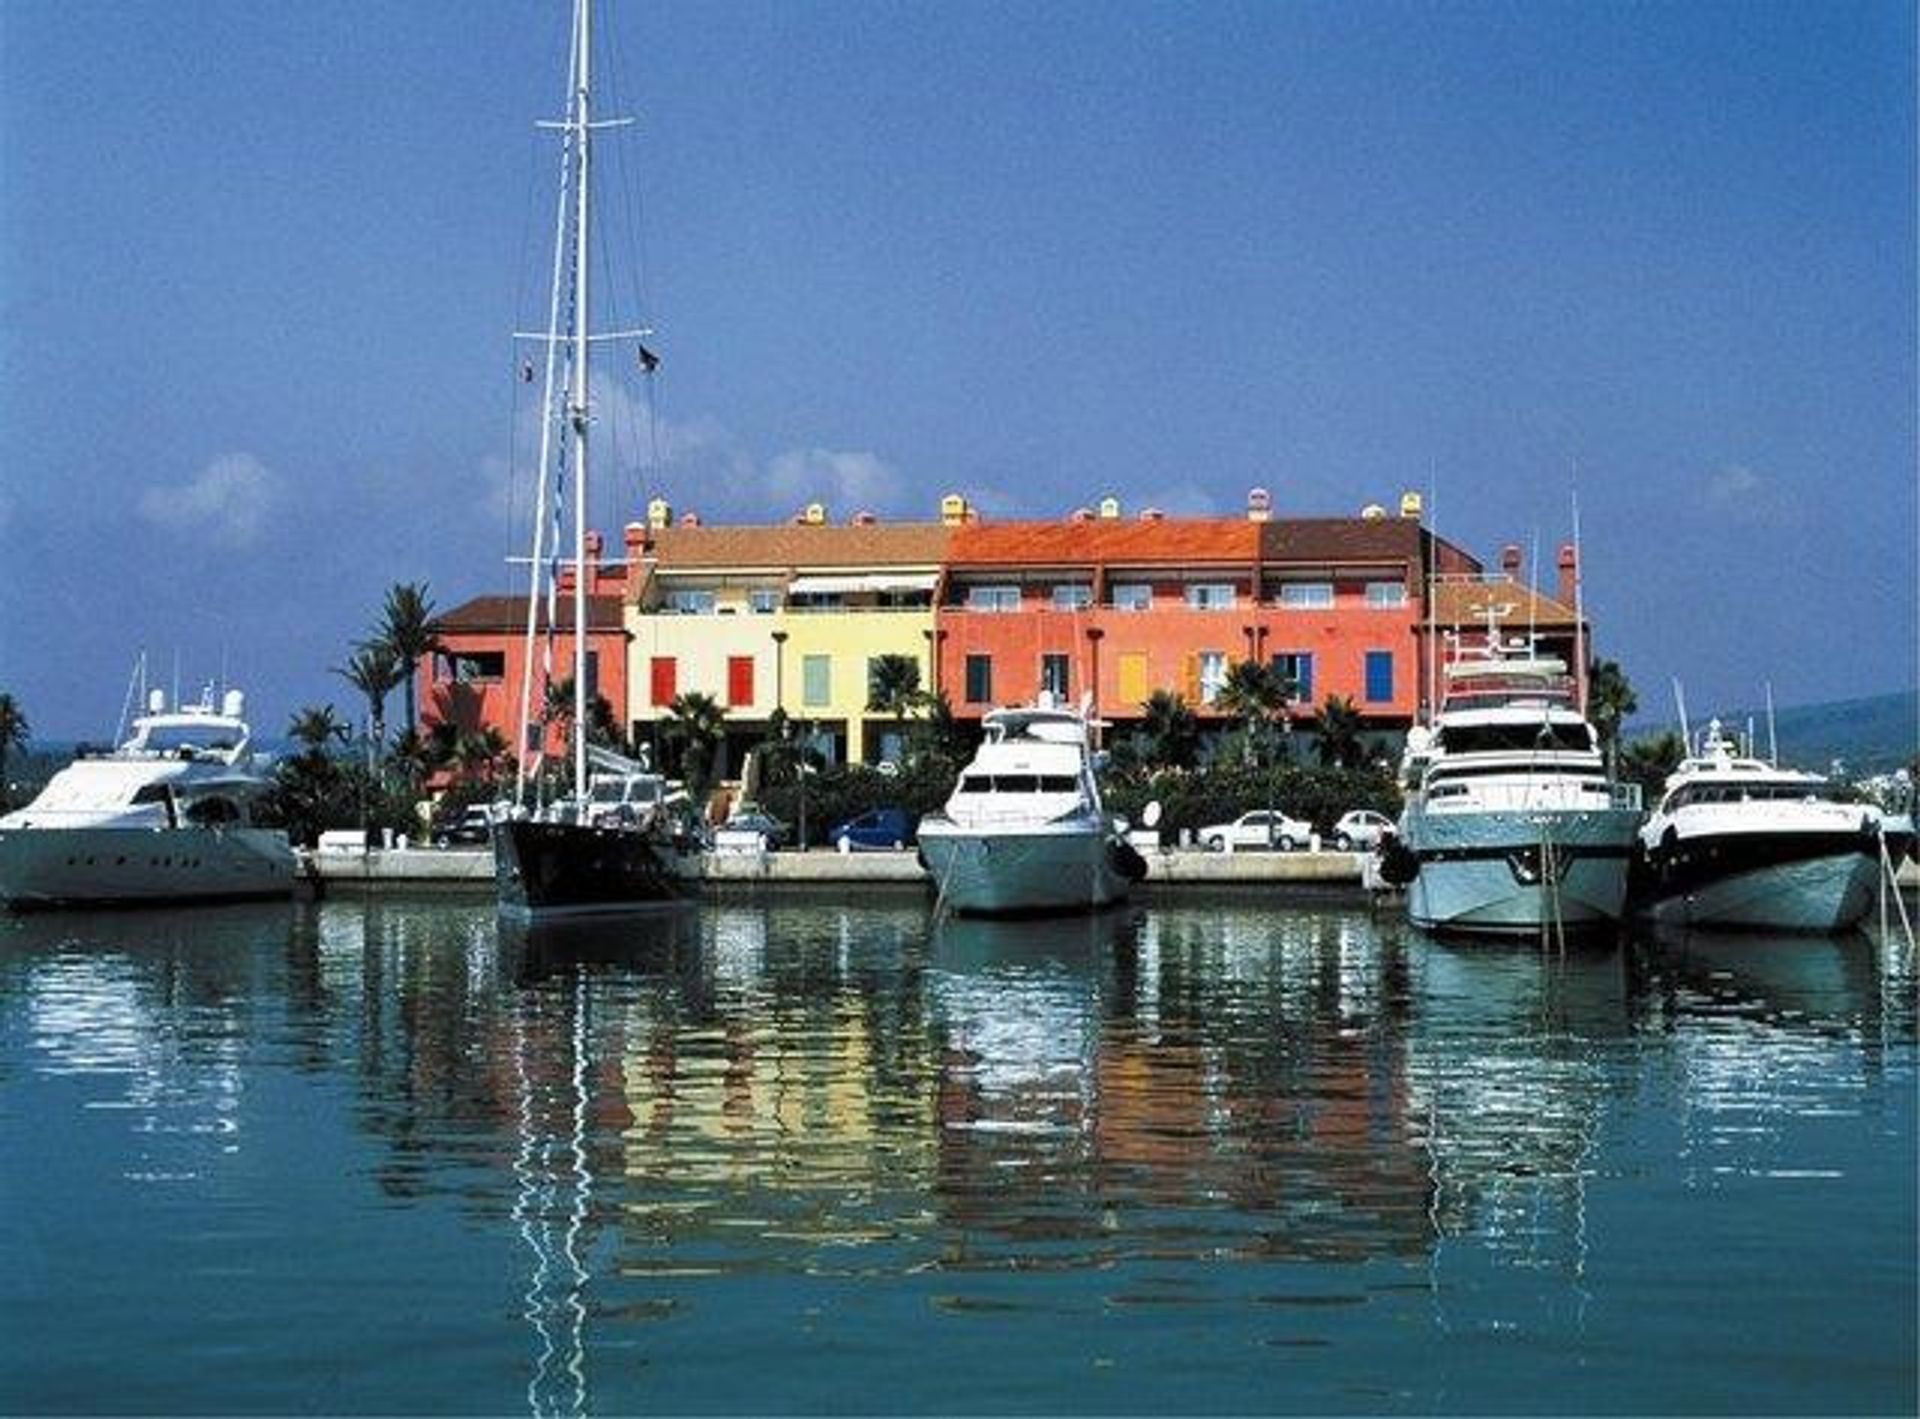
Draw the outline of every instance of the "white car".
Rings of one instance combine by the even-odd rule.
[[[1352,810],[1342,815],[1336,824],[1332,838],[1340,851],[1357,851],[1370,850],[1378,846],[1384,834],[1395,831],[1394,823],[1381,813],[1370,810]]]
[[[1198,830],[1198,840],[1208,851],[1228,851],[1276,847],[1284,851],[1307,846],[1312,830],[1310,823],[1293,819],[1278,811],[1255,810],[1243,814],[1233,822],[1208,826]]]

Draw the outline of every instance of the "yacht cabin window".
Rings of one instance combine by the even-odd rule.
[[[1449,724],[1440,729],[1438,739],[1440,749],[1448,754],[1493,753],[1529,753],[1538,751],[1591,752],[1594,748],[1590,731],[1584,724],[1541,722],[1537,723],[1507,723],[1466,726]]]

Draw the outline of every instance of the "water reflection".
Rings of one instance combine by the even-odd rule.
[[[80,1080],[83,1109],[123,1113],[126,1127],[95,1146],[122,1174],[217,1216],[241,1183],[222,1164],[287,1123],[255,1100],[280,1072],[337,1089],[363,1149],[335,1185],[363,1206],[454,1209],[495,1261],[508,1256],[522,1401],[536,1415],[634,1407],[642,1395],[611,1358],[649,1334],[730,1334],[716,1299],[728,1282],[878,1285],[966,1317],[1046,1300],[1063,1311],[1209,1305],[1212,1327],[1247,1327],[1247,1300],[1373,1307],[1419,1327],[1587,1325],[1596,1250],[1595,1191],[1655,1171],[1694,1193],[1860,1173],[1859,1131],[1825,1126],[1873,1116],[1909,1144],[1916,990],[1911,955],[1864,938],[1667,937],[1567,952],[1446,944],[1357,912],[1204,905],[1044,922],[929,921],[924,904],[741,906],[556,926],[498,925],[488,908],[372,901],[262,910],[23,919],[0,924],[0,1001],[11,1124],[25,1083]]]

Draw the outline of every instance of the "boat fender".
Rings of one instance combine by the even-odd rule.
[[[1378,850],[1379,870],[1381,878],[1392,886],[1403,887],[1411,883],[1418,875],[1419,863],[1416,854],[1396,835],[1390,835],[1383,838]]]
[[[1129,843],[1121,839],[1111,839],[1107,846],[1109,866],[1120,876],[1131,882],[1138,882],[1147,878],[1148,864],[1142,855]]]

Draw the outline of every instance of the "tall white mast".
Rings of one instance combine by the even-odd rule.
[[[574,795],[578,820],[585,823],[587,811],[586,733],[587,729],[585,523],[587,512],[587,431],[589,415],[588,357],[589,345],[589,285],[590,23],[590,0],[577,0],[577,54],[573,120],[577,168],[574,272],[573,387],[570,412],[574,450]]]

